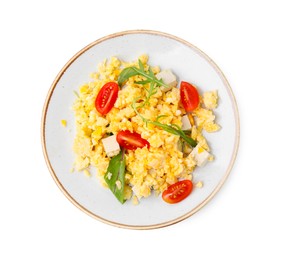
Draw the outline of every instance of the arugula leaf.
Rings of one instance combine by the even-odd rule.
[[[152,96],[157,93],[157,87],[163,86],[169,88],[170,86],[164,83],[162,79],[158,80],[154,74],[150,66],[146,72],[143,64],[141,60],[139,58],[138,62],[139,68],[138,68],[134,66],[125,68],[121,72],[118,79],[118,84],[121,86],[127,80],[131,77],[137,75],[141,76],[145,78],[145,80],[141,80],[134,82],[137,84],[144,85],[149,84],[149,88],[144,87],[144,88],[147,93],[146,98],[142,101],[144,101],[143,104],[138,107],[139,108],[143,107],[146,105],[150,105],[149,101],[151,97]],[[138,97],[139,99],[142,97]]]
[[[145,80],[141,81],[137,81],[134,83],[139,84],[140,84],[144,85],[150,83],[150,80]]]
[[[131,77],[134,76],[139,75],[139,73],[136,69],[135,67],[129,67],[124,69],[123,69],[119,76],[118,81],[118,83],[120,86],[127,80]]]
[[[111,158],[107,171],[104,177],[104,178],[110,189],[115,196],[122,204],[126,201],[124,198],[125,175],[125,161],[124,150],[120,150],[122,151],[117,155]]]
[[[164,116],[159,116],[156,121],[151,121],[143,117],[138,111],[138,110],[146,105],[150,105],[149,100],[151,96],[157,93],[157,87],[163,86],[166,87],[171,87],[164,83],[162,79],[158,80],[149,66],[148,71],[145,71],[144,66],[140,59],[138,61],[139,68],[134,66],[123,69],[119,76],[118,83],[120,86],[127,80],[131,77],[136,75],[143,76],[146,80],[137,81],[134,83],[144,85],[150,83],[149,88],[145,88],[147,95],[143,102],[137,106],[137,100],[141,99],[141,97],[136,98],[133,102],[132,107],[136,113],[136,114],[140,116],[143,121],[147,124],[149,123],[157,126],[168,132],[179,136],[186,142],[191,146],[194,147],[197,145],[197,142],[193,139],[185,134],[181,128],[177,125],[173,124],[169,125],[160,123],[158,119]]]
[[[137,115],[141,118],[144,123],[145,121],[146,127],[148,124],[152,124],[159,127],[168,132],[179,136],[187,143],[191,146],[194,147],[198,144],[197,143],[195,140],[188,136],[186,134],[178,125],[174,124],[164,124],[159,122],[158,120],[163,117],[166,117],[166,115],[159,115],[156,119],[156,121],[152,121],[147,119],[141,115],[138,111],[138,108],[142,107],[142,106],[144,103],[140,105],[137,108],[136,103],[136,98],[133,102],[132,107]]]
[[[138,64],[141,71],[144,71],[144,66],[141,60],[139,58],[138,60]]]
[[[131,77],[137,75],[145,77],[146,79],[145,81],[141,81],[141,83],[138,81],[135,83],[140,84],[152,83],[157,86],[163,86],[169,88],[170,86],[166,84],[161,80],[158,80],[155,76],[150,66],[148,69],[148,72],[145,71],[144,66],[140,59],[138,61],[139,67],[140,68],[138,68],[134,66],[125,68],[121,72],[118,79],[118,83],[120,86],[127,80]]]
[[[185,134],[181,128],[178,125],[174,124],[169,125],[167,124],[163,124],[157,121],[152,121],[148,120],[150,121],[146,122],[157,126],[168,132],[173,134],[176,135],[180,136],[183,140],[191,146],[194,147],[197,145],[197,142],[193,139]]]
[[[77,91],[74,90],[73,92],[76,96],[77,98],[81,98],[80,97]]]

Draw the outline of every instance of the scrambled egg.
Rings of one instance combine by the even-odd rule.
[[[79,90],[79,95],[73,107],[76,120],[76,136],[74,142],[74,150],[76,154],[75,168],[79,171],[84,171],[88,177],[88,169],[92,166],[96,167],[98,176],[105,187],[107,186],[104,179],[110,159],[106,154],[101,140],[108,133],[116,134],[123,129],[138,133],[150,143],[150,149],[145,148],[126,151],[125,199],[133,198],[133,203],[137,205],[140,198],[150,196],[153,192],[157,194],[161,193],[170,185],[181,179],[187,179],[192,180],[192,173],[196,167],[196,163],[192,155],[188,155],[192,149],[183,150],[179,148],[180,137],[165,131],[151,124],[146,125],[131,106],[134,99],[141,96],[145,96],[146,92],[143,86],[135,83],[139,76],[130,77],[125,87],[118,92],[118,98],[110,112],[105,116],[100,116],[95,107],[95,99],[102,86],[109,81],[117,81],[122,68],[139,64],[137,62],[125,63],[113,56],[109,61],[103,61],[98,67],[98,71],[91,75],[92,81],[81,86]],[[186,113],[180,103],[180,92],[178,87],[164,93],[159,87],[156,93],[150,99],[150,105],[140,109],[140,113],[146,118],[153,121],[160,115],[167,115],[160,120],[164,124],[171,124],[182,125],[181,118]],[[213,132],[221,128],[215,122],[215,117],[212,110],[217,107],[217,91],[204,93],[199,107],[192,114],[192,124],[191,137],[197,141],[205,150],[211,151],[202,131]],[[147,69],[148,55],[141,55],[140,59]],[[155,74],[160,71],[159,67],[151,68]]]
[[[61,125],[64,127],[68,126],[67,125],[67,121],[63,119],[61,121]]]

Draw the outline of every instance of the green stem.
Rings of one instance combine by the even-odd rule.
[[[134,70],[140,75],[148,79],[152,82],[157,84],[159,86],[163,86],[168,88],[171,87],[160,80],[158,80],[155,76],[151,76],[144,71],[144,72],[135,67],[132,67],[133,71]],[[137,82],[136,82],[137,84],[139,83]]]

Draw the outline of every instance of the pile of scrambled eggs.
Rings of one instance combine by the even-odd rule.
[[[136,98],[147,94],[143,86],[135,83],[137,76],[130,78],[126,85],[119,91],[117,100],[109,113],[104,116],[99,115],[95,107],[95,99],[102,86],[109,81],[117,81],[119,75],[123,68],[130,66],[138,66],[138,62],[127,63],[113,57],[108,61],[102,62],[98,67],[98,71],[91,75],[92,81],[80,87],[78,97],[73,107],[76,121],[76,135],[73,148],[76,155],[75,166],[76,170],[89,172],[92,165],[97,169],[97,175],[103,185],[107,186],[104,178],[110,159],[106,154],[101,140],[109,133],[117,134],[120,130],[127,130],[138,133],[150,143],[150,149],[145,148],[126,151],[125,199],[133,198],[133,202],[137,203],[140,198],[150,196],[153,192],[157,195],[165,190],[170,185],[181,179],[187,179],[192,180],[192,173],[196,166],[195,158],[190,154],[191,150],[188,146],[180,148],[180,137],[165,131],[157,126],[150,124],[146,125],[135,112],[131,105]],[[169,91],[165,92],[158,88],[157,93],[150,98],[150,105],[141,109],[140,113],[146,118],[153,121],[160,115],[166,115],[161,122],[165,124],[173,124],[182,125],[181,118],[186,113],[180,102],[180,93],[179,88],[173,88]],[[200,106],[192,112],[190,119],[192,124],[191,137],[198,142],[198,145],[207,151],[211,150],[201,131],[212,132],[219,130],[219,125],[215,123],[215,116],[213,111],[217,106],[218,95],[216,91],[210,91],[200,96]],[[147,68],[148,66],[148,55],[138,57]],[[159,67],[153,67],[152,71],[156,74],[161,71]],[[208,160],[213,160],[212,154]]]

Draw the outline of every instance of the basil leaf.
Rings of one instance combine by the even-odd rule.
[[[122,204],[126,201],[124,198],[125,175],[125,161],[124,150],[122,150],[119,154],[111,158],[107,171],[104,177],[104,178],[110,189],[115,196]]]

